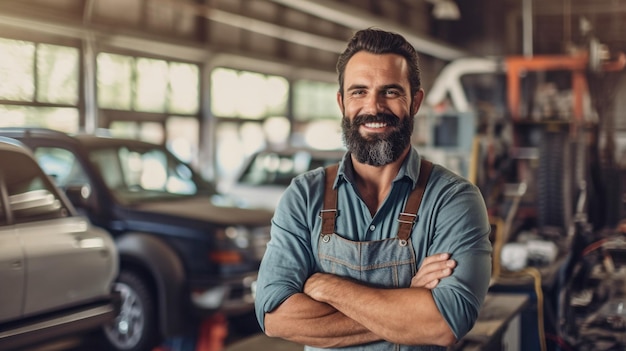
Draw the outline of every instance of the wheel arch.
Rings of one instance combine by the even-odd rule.
[[[182,263],[176,252],[164,241],[152,235],[144,233],[128,233],[116,238],[120,260],[120,270],[129,269],[140,272],[155,289],[155,294],[159,328],[164,337],[177,335],[185,331],[187,324],[185,316],[189,305],[189,293],[187,288],[185,271]]]

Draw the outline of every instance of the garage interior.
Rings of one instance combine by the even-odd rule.
[[[532,350],[551,351],[624,350],[626,321],[626,241],[626,2],[616,0],[90,0],[0,0],[0,127],[32,126],[56,129],[70,133],[109,133],[175,147],[183,139],[179,158],[195,167],[207,180],[217,183],[230,181],[253,153],[264,148],[305,147],[323,149],[341,149],[339,111],[335,104],[337,56],[356,29],[375,27],[402,33],[420,52],[422,82],[427,98],[418,115],[412,143],[427,157],[450,168],[474,182],[483,193],[492,224],[493,269],[490,293],[475,327],[453,350]],[[243,317],[226,322],[218,318],[207,322],[195,340],[168,339],[159,350],[301,350],[302,346],[265,338]],[[41,72],[60,72],[62,66],[47,68],[44,54],[48,48],[71,48],[75,54],[72,71],[75,83],[71,97],[54,96],[54,79],[44,80]],[[162,92],[149,89],[135,68],[143,64],[168,64],[170,74],[191,69],[190,82],[169,77]],[[264,89],[283,91],[277,102],[248,84],[255,81]],[[113,93],[123,86],[115,79],[129,79],[128,99],[121,99]],[[159,104],[141,98],[157,93],[168,97]],[[17,89],[6,82],[26,82]],[[228,325],[226,333],[214,332]],[[163,73],[156,68],[147,75]]]

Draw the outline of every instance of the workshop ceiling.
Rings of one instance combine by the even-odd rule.
[[[277,63],[289,63],[290,67],[333,72],[337,54],[343,49],[346,41],[356,29],[373,26],[400,32],[412,41],[423,56],[444,62],[466,55],[515,55],[527,53],[530,46],[533,54],[561,54],[574,46],[583,47],[589,35],[593,35],[612,50],[626,51],[626,0],[249,0],[0,0],[0,32],[13,37],[53,36],[72,39],[97,38],[96,42],[103,48],[113,47],[117,50],[138,51],[195,61],[206,61],[220,52],[223,61],[246,57]],[[460,18],[456,20],[438,19],[433,10],[445,1],[455,1],[459,8]]]

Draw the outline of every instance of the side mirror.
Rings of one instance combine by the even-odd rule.
[[[82,185],[76,185],[68,186],[65,190],[66,195],[70,201],[75,207],[80,208],[87,208],[89,204],[88,200],[91,194],[91,189],[89,185],[86,184]]]

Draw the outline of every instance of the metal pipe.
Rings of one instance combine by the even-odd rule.
[[[522,7],[523,37],[523,55],[529,57],[533,56],[533,7],[532,0],[523,0]]]

